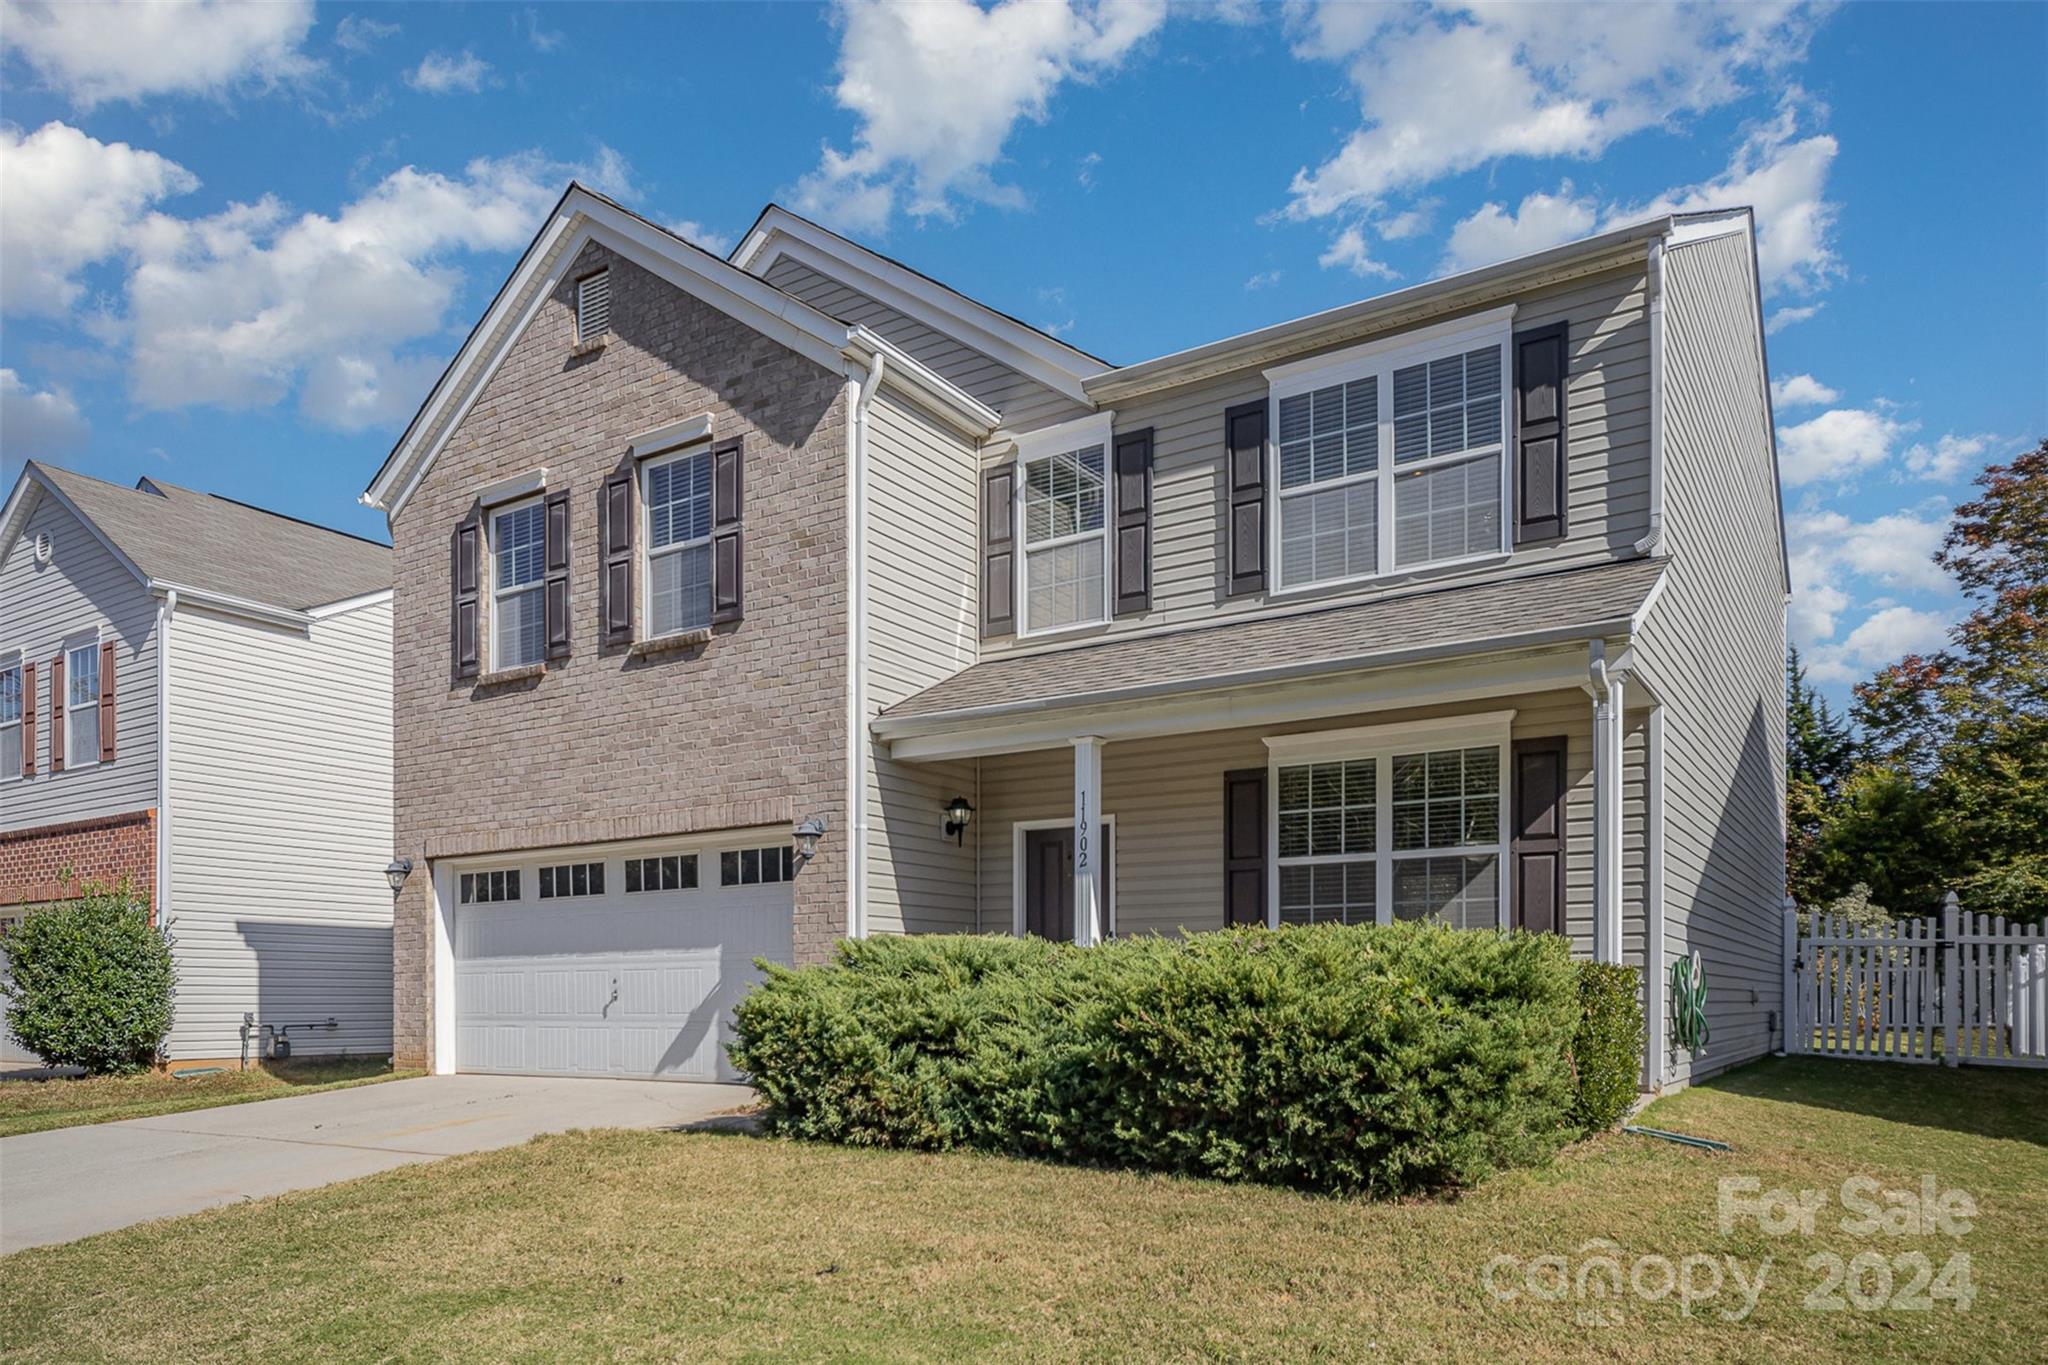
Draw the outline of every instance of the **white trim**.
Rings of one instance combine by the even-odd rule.
[[[18,700],[23,712],[12,721],[0,721],[0,731],[18,727],[22,736],[21,742],[25,752],[27,745],[26,729],[24,719],[28,702],[24,651],[20,649],[0,650],[0,675],[12,670],[17,672],[21,695]],[[0,783],[24,780],[21,760],[9,765],[0,766]]]
[[[457,1008],[455,946],[455,920],[457,912],[455,889],[457,869],[454,861],[444,859],[430,865],[428,917],[431,923],[432,1003],[432,1074],[449,1076],[457,1072]]]
[[[1012,507],[1013,543],[1017,546],[1018,640],[1038,639],[1103,628],[1110,622],[1114,568],[1111,535],[1116,521],[1113,428],[1113,412],[1102,412],[1014,437],[1016,488]],[[1098,446],[1102,457],[1102,524],[1099,528],[1052,536],[1034,545],[1028,540],[1026,513],[1029,495],[1029,465]],[[1097,614],[1087,619],[1033,629],[1030,623],[1030,566],[1034,553],[1043,553],[1092,540],[1101,545],[1101,592]]]
[[[1410,353],[1434,353],[1446,349],[1458,349],[1465,339],[1485,339],[1511,328],[1518,304],[1511,303],[1488,310],[1408,330],[1340,350],[1266,368],[1263,372],[1276,397],[1327,387],[1330,383],[1401,364],[1411,358]]]
[[[1664,1084],[1666,1023],[1664,997],[1666,812],[1665,807],[1665,708],[1660,705],[1650,710],[1646,724],[1645,805],[1645,938],[1643,967],[1646,1032],[1643,1084],[1647,1091],[1655,1092]]]
[[[66,634],[59,647],[65,663],[63,698],[52,696],[53,710],[62,707],[64,722],[64,773],[101,766],[106,737],[99,734],[101,677],[100,647],[107,637],[105,624],[98,625]],[[72,747],[79,732],[73,715],[77,711],[91,711],[95,717],[94,733],[99,742],[91,751],[88,759],[80,760],[73,756]],[[88,700],[82,704],[71,702],[70,695],[79,674],[72,657],[79,652],[86,652],[92,660],[94,688]]]
[[[1075,823],[1070,815],[1066,818],[1019,820],[1012,822],[1012,910],[1010,935],[1021,938],[1025,933],[1025,834],[1032,830],[1072,829]],[[1099,822],[1109,830],[1110,856],[1105,878],[1106,884],[1104,900],[1108,925],[1105,936],[1113,938],[1116,932],[1116,879],[1120,851],[1115,833],[1117,816],[1113,813],[1105,813]]]
[[[847,367],[849,440],[848,485],[849,600],[847,604],[849,673],[846,746],[847,820],[849,826],[847,931],[850,938],[867,936],[868,817],[868,769],[873,760],[873,738],[866,729],[868,699],[867,586],[868,558],[867,529],[869,408],[891,364],[888,353],[877,351],[869,368],[849,359]]]
[[[478,490],[474,498],[478,504],[488,510],[494,510],[500,505],[523,499],[547,490],[549,470],[545,467],[539,467],[532,470],[500,479]]]
[[[631,438],[628,447],[630,458],[640,460],[668,452],[676,447],[710,439],[713,430],[714,418],[712,413],[704,412],[651,429]]]
[[[145,584],[151,583],[149,576],[104,533],[54,482],[43,476],[41,466],[31,459],[25,467],[0,515],[0,560],[4,558],[25,529],[27,518],[34,510],[28,495],[32,490],[39,496],[50,495],[123,567]]]
[[[307,612],[274,606],[227,594],[198,589],[186,584],[157,579],[146,580],[148,592],[158,597],[175,595],[182,606],[200,608],[269,624],[292,627],[304,631],[310,627],[313,616]]]
[[[1633,544],[1640,553],[1654,553],[1661,543],[1664,511],[1664,409],[1665,291],[1663,283],[1663,237],[1650,240],[1646,253],[1646,285],[1649,339],[1649,449],[1650,480],[1648,526],[1645,535]]]
[[[1263,741],[1271,754],[1285,761],[1332,756],[1338,752],[1357,748],[1370,749],[1411,740],[1453,744],[1468,738],[1480,742],[1506,742],[1518,710],[1507,709],[1426,720],[1266,737]]]
[[[1095,444],[1103,444],[1107,458],[1113,435],[1114,410],[1103,410],[1067,421],[1021,433],[1011,433],[1009,437],[1015,458],[1021,461],[1083,448]]]
[[[156,705],[157,709],[157,790],[155,832],[156,844],[155,908],[159,925],[168,923],[172,902],[173,843],[171,838],[170,763],[170,717],[172,645],[171,640],[174,616],[179,604],[179,593],[175,589],[164,592],[158,604]]]
[[[323,620],[366,607],[388,603],[394,600],[395,594],[392,588],[384,588],[308,609],[305,614],[314,621]]]
[[[864,325],[852,326],[845,354],[848,359],[873,369],[885,384],[913,398],[965,434],[979,439],[985,438],[1000,425],[1000,414],[937,372]]]
[[[545,560],[546,518],[544,501],[536,496],[491,507],[484,519],[484,550],[488,559],[487,590],[489,608],[486,620],[486,646],[491,660],[491,673],[545,663],[546,642],[544,637],[541,651],[536,658],[528,660],[505,660],[500,654],[501,633],[499,619],[500,599],[505,596],[538,592],[545,613],[546,565]],[[497,581],[499,563],[498,542],[499,521],[529,507],[541,507],[541,572],[535,580],[508,588]]]
[[[651,617],[654,601],[652,569],[656,555],[667,557],[711,542],[710,505],[713,497],[708,450],[669,447],[666,453],[641,461],[635,469],[638,518],[635,573],[641,587],[635,607],[637,617],[635,640],[640,641],[658,640],[671,636],[709,629],[711,623],[708,582],[707,578],[706,619],[701,625],[675,625],[657,631]],[[651,529],[652,500],[648,492],[648,483],[653,471],[689,459],[706,459],[706,532],[704,536],[686,541],[679,541],[657,548],[653,546]]]

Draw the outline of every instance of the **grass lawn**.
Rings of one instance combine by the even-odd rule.
[[[1548,1169],[1505,1176],[1455,1202],[1353,1203],[1260,1189],[959,1155],[923,1155],[799,1145],[730,1134],[580,1133],[19,1254],[0,1263],[0,1341],[9,1354],[34,1359],[1107,1359],[1456,1358],[1489,1360],[2041,1360],[2048,1340],[2048,1075],[1790,1059],[1764,1063],[1657,1104],[1644,1123],[1732,1142],[1726,1155],[1616,1134],[1574,1147]],[[1717,1181],[1747,1175],[1769,1188],[1836,1190],[1852,1175],[1917,1192],[1927,1174],[1977,1200],[1975,1226],[1960,1236],[1852,1237],[1831,1201],[1812,1235],[1769,1236],[1748,1222],[1725,1234],[1717,1226]],[[1515,1270],[1496,1272],[1511,1301],[1490,1296],[1483,1274],[1496,1257],[1580,1256],[1594,1238],[1612,1241],[1621,1257],[1735,1257],[1751,1280],[1771,1257],[1756,1309],[1740,1323],[1732,1280],[1714,1301],[1543,1301]],[[1957,1250],[1971,1254],[1972,1306],[1883,1307],[1868,1270],[1861,1288],[1868,1310],[1814,1311],[1803,1300],[1824,1278],[1809,1256],[1921,1252],[1938,1268]]]
[[[82,1077],[0,1081],[0,1137],[86,1124],[94,1124],[334,1089],[421,1074],[416,1071],[394,1072],[385,1060],[357,1058],[276,1063],[184,1079],[155,1071],[126,1076]]]

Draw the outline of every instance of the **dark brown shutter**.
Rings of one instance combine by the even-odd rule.
[[[1267,577],[1265,534],[1265,445],[1267,433],[1267,403],[1263,399],[1226,410],[1226,461],[1228,596],[1264,591]]]
[[[633,601],[636,470],[626,469],[607,478],[603,492],[602,572],[601,577],[601,639],[606,646],[630,644],[634,637],[635,610]]]
[[[742,439],[736,438],[712,449],[712,622],[716,624],[740,621],[744,613],[744,460]]]
[[[1511,852],[1511,887],[1514,927],[1535,932],[1564,932],[1566,739],[1549,737],[1516,741],[1513,746],[1513,768]]]
[[[479,634],[479,587],[482,509],[474,509],[455,529],[451,539],[451,642],[453,673],[456,678],[477,677],[480,671]]]
[[[986,470],[983,477],[982,522],[982,632],[985,637],[1012,634],[1016,629],[1016,569],[1013,508],[1017,467],[1014,463]]]
[[[65,732],[66,698],[64,694],[65,658],[61,651],[50,663],[50,770],[53,774],[65,770]]]
[[[1113,439],[1116,507],[1115,570],[1115,614],[1149,611],[1151,604],[1151,578],[1153,430],[1149,428],[1118,435]]]
[[[34,662],[24,661],[22,668],[22,736],[21,767],[22,777],[32,777],[36,774],[38,700],[36,673]]]
[[[1560,537],[1567,531],[1567,423],[1566,382],[1568,359],[1567,325],[1563,321],[1516,334],[1513,341],[1516,444],[1516,544]]]
[[[116,756],[116,712],[115,695],[116,646],[114,640],[101,641],[98,704],[99,715],[100,761],[104,763],[113,761]]]
[[[1226,924],[1264,926],[1267,922],[1266,897],[1266,768],[1227,771],[1224,775],[1224,889]]]
[[[544,536],[545,562],[544,611],[546,658],[551,661],[570,657],[569,565],[571,548],[570,527],[570,494],[566,489],[548,494],[545,504]]]

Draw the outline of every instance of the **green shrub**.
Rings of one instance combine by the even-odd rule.
[[[22,1044],[52,1066],[80,1066],[92,1073],[135,1071],[152,1063],[171,1024],[174,968],[167,934],[150,923],[148,901],[124,886],[87,888],[80,899],[33,910],[3,941],[10,981],[4,987],[8,1027]]]
[[[1581,1014],[1572,1045],[1577,1090],[1574,1120],[1587,1132],[1603,1131],[1616,1125],[1638,1098],[1646,1027],[1640,1000],[1641,975],[1637,969],[1612,963],[1577,962]]]
[[[1403,924],[1375,927],[1324,926],[1129,939],[1086,950],[1037,940],[962,936],[882,937],[843,944],[832,966],[776,970],[739,1006],[732,1056],[765,1101],[771,1132],[844,1143],[921,1148],[956,1147],[1375,1196],[1470,1185],[1501,1168],[1542,1162],[1575,1131],[1571,1054],[1581,1015],[1579,988],[1563,939]]]

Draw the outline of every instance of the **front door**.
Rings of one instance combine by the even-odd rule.
[[[1025,830],[1024,925],[1025,933],[1060,942],[1074,941],[1073,829],[1070,825],[1056,828]],[[1105,825],[1101,842],[1106,854],[1102,861],[1105,888],[1113,884],[1113,847],[1111,830]],[[1104,937],[1114,933],[1113,909],[1106,895]]]

